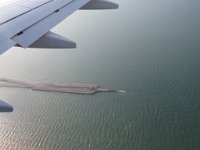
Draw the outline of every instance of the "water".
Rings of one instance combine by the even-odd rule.
[[[0,76],[19,80],[64,83],[91,83],[100,85],[104,87],[128,90],[128,93],[103,93],[91,96],[57,93],[36,92],[30,90],[7,88],[0,88],[0,98],[6,100],[14,106],[14,112],[9,114],[0,114],[0,149],[16,150],[14,149],[35,150],[53,149],[68,150],[137,150],[198,150],[200,146],[199,142],[200,138],[200,101],[200,72],[199,68],[200,60],[200,46],[199,42],[200,36],[199,1],[191,0],[185,0],[181,1],[175,0],[164,1],[130,0],[125,1],[119,0],[120,9],[116,11],[80,11],[52,30],[73,39],[78,42],[78,48],[74,50],[42,50],[13,48],[0,57]]]

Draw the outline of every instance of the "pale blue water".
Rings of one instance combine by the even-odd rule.
[[[103,87],[128,90],[128,93],[103,93],[90,96],[60,93],[37,92],[23,89],[0,88],[0,97],[13,105],[15,109],[13,113],[5,114],[0,114],[0,149],[13,150],[17,149],[24,150],[78,150],[192,150],[198,150],[200,138],[200,72],[199,68],[200,60],[200,18],[199,1],[191,0],[171,0],[167,1],[161,0],[152,1],[142,0],[119,0],[120,9],[112,11],[80,11],[52,30],[77,41],[78,48],[73,50],[42,50],[13,48],[0,57],[0,76],[19,80],[64,83],[91,83],[98,84]]]

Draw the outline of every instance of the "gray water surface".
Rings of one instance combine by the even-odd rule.
[[[120,9],[112,11],[79,11],[52,30],[74,40],[78,43],[77,49],[61,50],[28,49],[14,48],[0,56],[0,76],[18,80],[61,83],[86,83],[97,84],[103,87],[118,89],[125,89],[129,93],[103,93],[91,96],[60,93],[38,92],[24,89],[0,88],[0,99],[6,100],[13,105],[15,109],[13,113],[0,114],[0,150],[7,150],[112,150],[198,150],[200,146],[200,68],[200,16],[200,1],[194,0],[125,0],[119,0]]]

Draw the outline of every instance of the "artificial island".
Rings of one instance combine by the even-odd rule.
[[[7,78],[0,78],[0,83],[1,81],[0,87],[4,87],[19,88],[24,88],[33,90],[38,91],[54,92],[67,93],[81,94],[88,95],[92,95],[101,92],[115,92],[124,93],[127,91],[123,90],[109,89],[105,88],[101,88],[100,86],[93,84],[72,84],[66,85],[62,84],[46,83],[35,83],[22,81],[9,79]]]

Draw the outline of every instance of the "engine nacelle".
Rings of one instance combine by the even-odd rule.
[[[13,111],[13,107],[7,103],[3,101],[0,100],[0,112],[12,112]]]
[[[119,7],[117,3],[116,5],[116,3],[105,0],[91,0],[91,1],[87,3],[87,4],[80,8],[80,9],[85,10],[102,9],[117,9]]]

